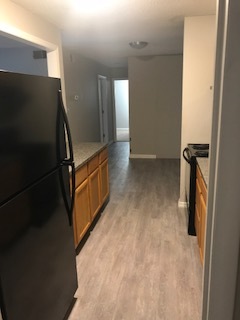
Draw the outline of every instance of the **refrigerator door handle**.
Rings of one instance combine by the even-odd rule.
[[[69,221],[69,225],[72,226],[72,221],[74,204],[75,194],[75,167],[74,162],[70,163],[63,161],[61,165],[63,167],[71,167],[71,188],[70,186],[71,194],[71,202],[69,205],[68,196],[67,198],[66,188],[64,182],[63,173],[64,172],[60,171],[60,181],[63,198]]]
[[[71,227],[72,224],[73,216],[73,212],[75,196],[75,166],[73,161],[70,165],[71,167],[71,204],[69,210],[69,223]]]
[[[63,91],[59,90],[59,100],[62,113],[67,136],[68,147],[69,153],[69,158],[64,159],[61,164],[63,166],[71,167],[71,202],[70,206],[68,205],[66,193],[65,188],[63,188],[64,192],[64,200],[67,211],[68,212],[69,224],[72,225],[72,221],[73,211],[75,196],[75,166],[73,156],[73,152],[72,141],[70,132],[70,128],[68,120],[63,103],[62,98],[62,92]]]

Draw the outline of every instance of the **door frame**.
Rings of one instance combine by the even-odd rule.
[[[114,138],[114,142],[118,141],[117,140],[116,125],[116,111],[115,98],[114,81],[117,80],[127,80],[129,81],[128,77],[115,77],[117,78],[112,78],[111,82],[112,84],[112,97],[113,113],[113,124]],[[131,141],[130,134],[130,120],[129,122],[129,145]],[[130,104],[129,102],[129,106],[128,110],[129,114],[129,120],[130,118]]]
[[[98,92],[99,110],[99,114],[100,132],[100,140],[102,143],[105,142],[109,143],[109,135],[107,132],[107,138],[106,136],[104,132],[105,132],[104,129],[106,129],[108,132],[108,111],[107,104],[105,105],[103,105],[102,100],[101,80],[105,79],[107,83],[108,78],[105,76],[99,74],[97,75],[98,85]],[[107,124],[107,128],[105,128],[104,127],[104,123],[102,114],[104,113],[105,115]],[[108,100],[108,89],[106,85],[106,97]],[[106,138],[106,141],[105,139]]]

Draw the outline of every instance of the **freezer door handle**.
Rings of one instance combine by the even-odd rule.
[[[71,180],[71,204],[69,212],[69,221],[71,226],[72,224],[73,210],[74,206],[75,194],[75,165],[73,161],[71,164],[71,170],[72,168],[71,173],[72,173]]]
[[[62,98],[62,92],[63,91],[59,90],[59,100],[62,113],[64,121],[65,128],[66,130],[68,146],[69,154],[69,158],[64,159],[64,161],[74,162],[72,161],[74,160],[73,153],[72,141],[71,137],[70,128],[66,112],[64,106]]]
[[[68,213],[69,223],[71,226],[72,224],[72,220],[74,204],[75,196],[75,167],[73,155],[72,138],[71,140],[70,128],[68,120],[63,103],[62,98],[62,93],[60,89],[59,92],[59,100],[62,113],[64,121],[64,123],[66,131],[68,146],[69,154],[69,158],[64,159],[61,164],[63,166],[71,167],[71,203],[69,206],[67,199],[65,188],[63,188],[64,190],[63,194],[64,196],[65,205]]]

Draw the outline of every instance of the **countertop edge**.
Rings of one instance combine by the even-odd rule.
[[[208,182],[209,166],[209,158],[201,157],[197,157],[197,162],[202,175],[203,179],[205,183],[206,187],[208,187]]]
[[[108,144],[106,143],[102,143],[92,142],[94,143],[88,142],[90,143],[80,143],[76,145],[73,146],[74,161],[75,165],[75,170],[77,170],[81,168],[83,166],[95,156],[108,146]]]

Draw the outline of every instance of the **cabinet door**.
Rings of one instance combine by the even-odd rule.
[[[108,159],[106,159],[100,166],[100,170],[101,188],[101,203],[103,204],[107,198],[109,194],[109,185],[108,168]]]
[[[96,170],[89,175],[89,192],[90,198],[89,196],[90,202],[90,208],[92,220],[95,217],[99,210],[101,206],[100,184],[100,172],[98,167]]]
[[[80,186],[76,188],[75,196],[74,217],[75,227],[74,225],[75,233],[75,246],[77,246],[84,235],[88,229],[91,223],[91,219],[89,201],[88,183],[88,179],[86,179]]]
[[[201,205],[200,196],[201,198],[201,192],[199,184],[198,179],[196,179],[196,191],[195,214],[195,227],[198,243],[199,247],[200,245],[201,240],[200,223]]]
[[[200,239],[200,255],[201,261],[203,264],[204,256],[204,252],[205,240],[206,222],[206,204],[204,199],[202,195],[200,199],[201,204],[200,225],[201,230],[200,231],[201,234]]]

